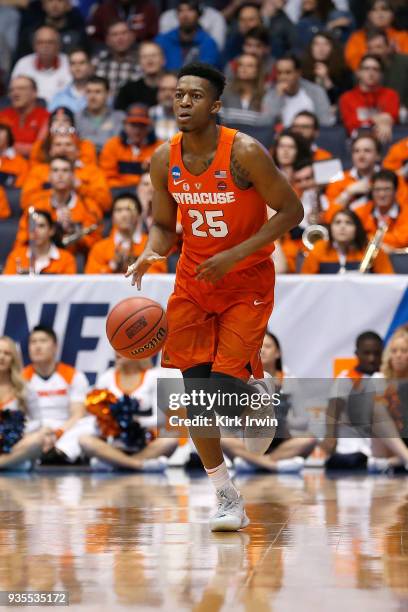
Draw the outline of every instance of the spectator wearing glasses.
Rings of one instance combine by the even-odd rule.
[[[319,135],[319,121],[316,115],[309,111],[302,111],[296,115],[290,126],[291,131],[299,134],[309,142],[313,158],[313,161],[320,161],[332,158],[332,154],[328,151],[319,147],[316,143],[316,141]]]

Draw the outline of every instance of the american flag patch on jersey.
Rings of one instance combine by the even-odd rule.
[[[219,179],[223,179],[227,178],[227,172],[223,170],[216,170],[214,174],[215,178]]]

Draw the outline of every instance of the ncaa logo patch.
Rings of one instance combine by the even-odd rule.
[[[179,179],[181,176],[181,171],[180,167],[176,166],[173,166],[171,170],[171,174],[174,180],[175,179]]]
[[[223,191],[227,189],[227,184],[225,182],[221,181],[217,183],[217,187],[219,191],[220,190]]]

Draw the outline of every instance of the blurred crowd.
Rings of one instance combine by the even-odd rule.
[[[405,0],[265,0],[261,2],[170,2],[127,0],[33,0],[3,0],[0,4],[0,255],[3,274],[122,274],[144,247],[151,222],[152,187],[149,175],[149,160],[157,147],[178,132],[172,108],[178,70],[187,63],[200,60],[219,67],[228,76],[219,122],[254,136],[264,144],[303,202],[305,213],[303,222],[280,240],[273,255],[278,273],[331,274],[358,270],[384,274],[408,272],[408,9]],[[152,266],[151,273],[174,272],[182,244],[182,232],[166,264]],[[374,255],[366,260],[370,244]]]

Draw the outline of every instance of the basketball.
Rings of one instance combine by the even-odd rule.
[[[154,355],[160,351],[167,335],[167,321],[165,312],[160,304],[147,298],[139,297],[131,297],[120,302],[109,312],[106,323],[106,332],[109,342],[116,352],[129,359],[142,359]]]

